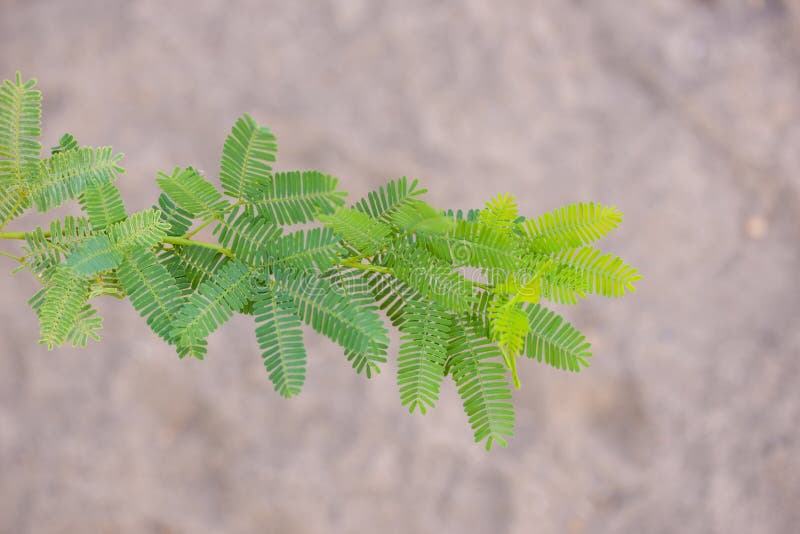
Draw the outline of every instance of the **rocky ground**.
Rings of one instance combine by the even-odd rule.
[[[439,408],[426,417],[409,416],[398,403],[392,365],[374,381],[355,375],[335,346],[309,333],[311,363],[305,392],[289,402],[279,398],[268,384],[248,319],[237,319],[212,337],[207,361],[181,361],[146,328],[127,302],[103,303],[107,329],[101,345],[49,353],[37,345],[37,322],[24,303],[37,287],[28,275],[0,276],[0,532],[389,533],[793,533],[800,523],[800,105],[800,7],[792,0],[745,0],[371,2],[366,0],[302,2],[196,0],[179,2],[0,0],[0,77],[11,77],[16,69],[41,79],[47,147],[67,130],[89,145],[109,144],[127,153],[121,187],[130,209],[147,208],[156,197],[155,172],[191,163],[215,175],[223,139],[237,116],[246,111],[278,132],[281,168],[316,168],[337,175],[356,196],[400,174],[422,178],[434,205],[473,208],[499,192],[516,193],[525,213],[536,214],[569,202],[592,199],[621,207],[627,222],[603,245],[641,268],[645,278],[635,296],[614,302],[592,300],[564,313],[590,336],[596,354],[591,368],[575,377],[529,362],[520,370],[524,388],[516,394],[518,431],[509,448],[487,453],[474,443],[453,387],[445,386]],[[22,230],[43,220],[29,214],[12,225]]]

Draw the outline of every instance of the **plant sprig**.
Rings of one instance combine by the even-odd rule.
[[[205,358],[208,336],[236,313],[252,317],[264,364],[277,392],[286,398],[300,393],[305,381],[307,355],[301,332],[303,322],[339,344],[355,370],[371,378],[385,364],[389,340],[385,319],[401,331],[397,380],[402,405],[424,413],[435,405],[445,376],[454,380],[477,441],[504,446],[514,427],[511,383],[520,388],[516,357],[523,356],[575,372],[589,364],[589,343],[575,327],[540,302],[544,299],[571,305],[590,294],[616,298],[634,290],[640,274],[621,259],[589,245],[621,224],[620,211],[591,202],[573,204],[532,219],[521,216],[513,196],[500,194],[479,210],[441,211],[424,202],[418,182],[404,177],[389,182],[349,207],[335,177],[316,171],[275,171],[277,138],[247,114],[237,120],[224,144],[220,168],[220,189],[191,166],[159,174],[156,181],[163,191],[154,207],[128,214],[114,181],[122,174],[121,155],[110,148],[83,147],[67,133],[49,155],[41,155],[41,95],[34,80],[24,81],[19,73],[0,87],[0,239],[23,240],[22,255],[0,252],[41,281],[43,287],[29,301],[40,322],[41,342],[50,349],[69,343],[79,347],[99,338],[102,322],[91,302],[102,295],[128,299],[150,328],[182,357]],[[46,211],[76,199],[84,215],[66,217],[29,231],[4,231],[5,227],[29,208]],[[210,227],[216,242],[198,240],[197,233]]]

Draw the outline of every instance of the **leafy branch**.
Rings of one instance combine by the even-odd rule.
[[[18,74],[0,87],[0,239],[24,241],[20,254],[0,251],[43,284],[29,302],[40,321],[41,341],[49,350],[67,343],[80,347],[98,338],[103,323],[91,301],[103,295],[129,300],[155,334],[174,347],[179,357],[205,358],[208,336],[237,313],[253,317],[255,336],[270,380],[279,394],[288,398],[301,392],[305,382],[307,355],[302,337],[304,323],[338,343],[355,371],[371,377],[385,366],[389,340],[386,319],[401,332],[397,377],[401,404],[424,413],[436,405],[443,379],[453,378],[477,442],[505,445],[515,426],[511,386],[520,387],[517,358],[522,355],[561,370],[578,371],[589,364],[589,343],[575,327],[541,303],[543,299],[571,305],[590,294],[616,298],[634,290],[640,274],[621,259],[589,245],[621,224],[619,210],[590,202],[570,205],[532,219],[520,215],[514,197],[501,194],[476,211],[443,211],[426,204],[417,180],[394,179],[348,207],[335,177],[316,171],[274,171],[278,143],[273,133],[246,115],[237,120],[223,146],[218,187],[192,166],[159,174],[156,181],[162,191],[154,207],[129,214],[114,182],[122,173],[121,156],[109,147],[84,147],[66,133],[48,155],[41,155],[41,94]],[[6,226],[31,207],[43,212],[75,199],[83,214],[53,220],[47,228],[7,231]],[[216,241],[197,240],[196,235],[209,228]]]

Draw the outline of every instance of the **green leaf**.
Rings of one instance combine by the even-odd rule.
[[[73,135],[68,133],[64,133],[61,137],[57,146],[52,147],[51,152],[52,155],[62,152],[79,148],[79,144]]]
[[[180,236],[188,232],[193,223],[193,214],[177,205],[172,199],[163,192],[158,198],[157,205],[152,208],[157,209],[161,212],[162,219],[167,225],[167,234],[174,236]]]
[[[169,343],[175,343],[175,324],[178,313],[184,302],[182,290],[178,282],[157,259],[156,255],[151,250],[139,249],[126,254],[125,258],[118,270],[119,281],[127,293],[133,306],[146,321],[149,327],[160,337]]]
[[[306,371],[306,352],[302,336],[301,321],[296,307],[291,297],[282,292],[266,289],[256,294],[254,306],[254,313],[257,326],[256,334],[264,363],[277,392],[284,397],[290,397],[299,393],[305,381]]]
[[[225,219],[220,220],[214,231],[218,238],[221,245],[230,249],[238,259],[250,265],[257,266],[263,265],[267,260],[268,255],[267,248],[277,240],[281,233],[281,229],[272,222],[260,217],[255,217],[244,211],[234,210]]]
[[[386,273],[359,271],[367,282],[373,295],[381,310],[385,312],[391,323],[397,328],[401,328],[406,319],[406,308],[411,301],[422,299],[421,295],[409,285]]]
[[[215,219],[220,219],[229,208],[229,203],[213,185],[202,177],[194,168],[190,167],[182,170],[176,166],[171,175],[160,173],[157,182],[163,191],[179,206],[191,214],[193,218],[199,217]]]
[[[448,364],[464,405],[464,409],[474,433],[476,443],[486,439],[486,447],[488,451],[496,443],[506,447],[506,438],[513,435],[514,421],[514,413],[510,386],[506,378],[506,369],[500,361],[502,356],[498,347],[480,334],[480,328],[469,323],[463,317],[455,317],[453,323],[452,336],[448,350],[450,357]]]
[[[111,147],[104,147],[95,149],[86,147],[60,152],[42,161],[38,167],[36,180],[31,187],[31,195],[39,211],[46,211],[62,204],[69,199],[76,197],[90,187],[97,186],[114,181],[118,174],[122,174],[124,170],[118,163],[123,154],[113,154]]]
[[[622,296],[629,291],[635,291],[634,283],[640,280],[641,276],[636,269],[627,264],[620,258],[612,254],[604,254],[599,250],[593,247],[585,247],[578,249],[565,251],[553,257],[555,263],[569,267],[582,278],[586,292],[612,298]]]
[[[126,218],[126,213],[122,198],[118,189],[113,183],[106,183],[100,185],[87,188],[80,197],[79,201],[83,209],[87,214],[91,223],[92,229],[97,232],[103,231],[113,224],[121,221]]]
[[[119,266],[123,258],[122,254],[106,235],[98,235],[88,239],[76,247],[76,249],[67,257],[66,266],[70,268],[77,273],[85,276],[94,274],[113,269]]]
[[[331,214],[320,215],[319,220],[332,228],[335,234],[340,236],[359,253],[366,255],[374,254],[388,243],[392,230],[390,226],[374,219],[363,213],[352,209],[341,207]]]
[[[458,221],[450,232],[443,235],[430,236],[427,241],[430,250],[438,257],[456,266],[468,266],[494,268],[513,270],[519,262],[519,255],[515,239],[511,236],[476,222]]]
[[[518,215],[518,207],[513,196],[506,194],[501,194],[486,203],[485,208],[480,212],[479,219],[481,224],[490,228],[501,234],[510,235]]]
[[[46,345],[49,350],[62,345],[77,323],[88,294],[88,281],[70,269],[63,267],[57,267],[53,275],[47,283],[46,290],[40,313],[40,322],[41,338],[39,343]]]
[[[289,172],[276,173],[271,180],[252,193],[248,207],[251,212],[255,210],[260,216],[282,225],[314,221],[319,213],[329,213],[344,204],[345,192],[336,189],[338,182],[337,178],[315,171],[293,171]]]
[[[406,307],[405,314],[406,320],[403,324],[400,351],[399,351],[397,380],[400,392],[401,405],[407,406],[412,413],[418,407],[423,415],[428,407],[433,408],[438,400],[440,385],[443,378],[452,321],[446,310],[437,304],[417,301],[413,301]]]
[[[97,316],[97,310],[89,304],[85,304],[79,313],[74,325],[67,335],[65,341],[70,343],[75,348],[87,346],[89,339],[96,341],[101,340],[98,332],[102,329],[103,323],[102,317]],[[32,308],[40,319],[43,305],[45,301],[46,288],[42,288],[32,297],[28,301]]]
[[[49,270],[61,262],[62,258],[67,256],[77,245],[93,235],[87,219],[68,216],[62,220],[58,219],[51,222],[49,231],[50,237],[46,236],[44,231],[39,227],[32,231],[25,234],[26,246],[23,246],[26,267],[32,272],[42,276],[48,276]]]
[[[580,371],[581,366],[589,366],[588,360],[591,356],[590,345],[585,338],[574,326],[552,311],[539,304],[526,307],[525,312],[530,328],[526,338],[524,351],[527,357],[538,360],[559,369],[574,371]]]
[[[160,257],[161,261],[175,278],[184,278],[193,291],[204,281],[214,276],[218,269],[226,263],[228,257],[210,248],[190,246],[178,246],[162,251]]]
[[[420,235],[434,235],[443,234],[452,229],[454,225],[452,219],[444,215],[438,210],[418,199],[407,199],[409,200],[393,210],[388,218],[393,225],[404,232],[414,233]]]
[[[4,190],[0,192],[3,196],[12,195],[5,210],[0,210],[0,228],[29,205],[25,191],[31,183],[35,169],[38,164],[42,145],[37,140],[41,134],[41,92],[35,89],[36,80],[23,81],[19,71],[14,81],[6,80],[0,87],[0,185]],[[16,209],[9,208],[18,205]]]
[[[66,254],[71,251],[79,244],[94,234],[91,230],[89,220],[83,217],[66,216],[63,220],[57,219],[51,222],[50,227],[50,242],[64,254]]]
[[[212,276],[200,284],[196,293],[192,293],[178,314],[174,327],[182,344],[186,345],[205,338],[230,318],[234,312],[243,309],[250,299],[253,289],[252,273],[249,267],[240,261],[234,259],[229,261]]]
[[[151,248],[160,243],[166,236],[167,224],[163,221],[160,211],[156,209],[147,209],[133,214],[123,221],[115,223],[108,228],[108,234],[116,247],[122,251],[130,250],[136,248]]]
[[[527,219],[523,225],[524,232],[528,239],[528,245],[531,251],[539,253],[550,253],[583,246],[601,238],[619,225],[622,220],[622,213],[614,207],[607,207],[590,202],[568,205],[533,219]]]
[[[100,341],[100,336],[98,332],[103,328],[103,318],[97,315],[97,310],[89,304],[85,304],[81,310],[74,326],[67,336],[67,340],[74,348],[82,348],[86,347],[90,339],[96,341]]]
[[[23,213],[30,205],[30,199],[25,190],[16,184],[0,184],[0,229],[4,227],[8,223]]]
[[[271,164],[276,160],[275,156],[277,149],[276,138],[268,128],[259,126],[249,115],[245,114],[237,120],[224,144],[221,162],[220,177],[224,193],[240,200],[269,183],[271,176]]]
[[[330,228],[315,228],[305,231],[301,230],[290,234],[285,235],[267,245],[268,264],[272,267],[290,267],[313,270],[317,269],[321,272],[331,268],[341,256],[345,255],[346,251],[341,245],[338,238]]]
[[[417,189],[418,185],[418,180],[414,180],[409,183],[407,177],[402,177],[388,183],[369,193],[366,198],[361,199],[354,205],[354,209],[384,222],[388,222],[391,216],[396,210],[413,201],[414,197],[419,196],[425,193],[426,189]]]
[[[374,302],[360,296],[343,295],[333,291],[326,280],[301,272],[287,271],[276,271],[275,278],[278,289],[291,296],[302,319],[316,330],[339,344],[346,349],[358,353],[366,354],[378,347],[388,345],[388,333],[379,316]]]
[[[460,312],[466,312],[470,310],[474,302],[473,289],[473,283],[462,275],[424,249],[419,247],[393,248],[393,254],[387,257],[387,264],[392,267],[395,276],[426,298],[441,304],[451,311]]]

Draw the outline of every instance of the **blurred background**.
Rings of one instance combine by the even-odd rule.
[[[338,347],[309,333],[310,365],[305,392],[289,402],[276,396],[263,368],[249,320],[240,316],[212,336],[207,361],[181,361],[149,331],[128,302],[102,302],[107,327],[101,345],[48,352],[37,345],[37,321],[25,303],[37,286],[28,274],[0,276],[0,533],[130,532],[181,533],[673,533],[791,533],[800,530],[800,3],[793,0],[436,1],[82,1],[0,0],[0,77],[38,77],[44,96],[44,145],[49,148],[67,130],[87,145],[110,144],[127,154],[120,186],[129,209],[149,208],[158,195],[155,172],[191,163],[215,177],[223,141],[236,117],[247,111],[279,135],[279,169],[320,169],[340,177],[353,199],[401,174],[422,179],[434,206],[470,208],[501,192],[515,193],[525,215],[535,215],[571,202],[593,200],[620,207],[627,221],[601,245],[637,266],[645,276],[637,293],[619,301],[590,300],[563,312],[590,337],[595,354],[591,368],[572,376],[526,360],[521,370],[523,389],[515,393],[519,426],[509,448],[487,452],[475,444],[455,390],[447,383],[435,412],[411,416],[398,403],[393,362],[373,381],[354,374]],[[25,230],[45,220],[30,213],[8,228]],[[3,272],[14,266],[1,257]]]

